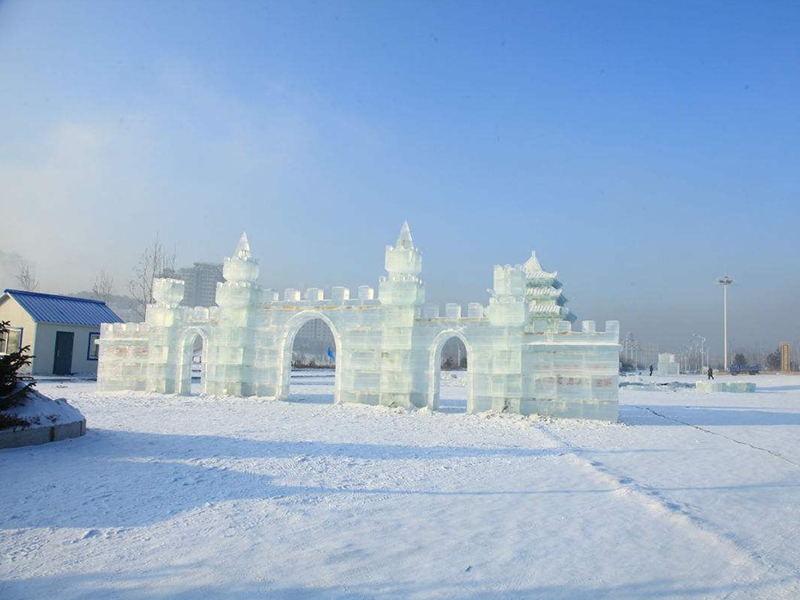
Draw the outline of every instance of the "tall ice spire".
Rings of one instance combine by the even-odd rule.
[[[231,282],[247,282],[254,283],[257,281],[259,273],[258,261],[252,257],[248,238],[246,232],[243,232],[232,257],[225,259],[223,267],[223,276],[226,281]]]
[[[245,260],[250,259],[252,255],[251,256],[249,241],[245,230],[242,235],[237,245],[235,253],[235,257]]]
[[[395,249],[409,249],[414,247],[412,238],[409,226],[407,220],[405,220],[402,226],[395,245]]]

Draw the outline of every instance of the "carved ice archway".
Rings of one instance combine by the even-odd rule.
[[[279,343],[282,360],[279,385],[279,399],[286,399],[290,392],[290,381],[292,366],[292,352],[295,338],[301,327],[311,321],[319,319],[327,325],[333,336],[336,349],[335,370],[334,403],[339,403],[340,399],[342,360],[344,356],[342,346],[342,338],[336,325],[330,317],[317,309],[302,310],[292,317],[284,326]]]
[[[178,386],[177,393],[181,395],[191,395],[192,373],[193,349],[194,342],[197,337],[200,337],[202,341],[201,386],[200,394],[205,394],[207,381],[206,374],[206,368],[210,351],[210,342],[211,336],[209,328],[200,326],[189,326],[180,333],[179,344],[180,359],[177,376]]]
[[[452,338],[457,338],[464,344],[467,354],[467,413],[471,412],[473,400],[472,389],[472,367],[474,359],[472,346],[462,331],[450,328],[439,333],[434,339],[430,346],[429,355],[429,366],[428,370],[429,376],[428,399],[427,406],[433,410],[439,410],[441,379],[441,353],[445,344]]]

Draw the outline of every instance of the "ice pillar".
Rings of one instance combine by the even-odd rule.
[[[421,374],[424,367],[424,353],[415,352],[414,326],[416,317],[424,300],[424,285],[419,276],[422,269],[422,257],[420,251],[414,246],[408,224],[404,222],[395,245],[386,247],[385,266],[388,275],[379,282],[379,298],[384,312],[382,328],[382,346],[379,401],[381,405],[408,407],[425,405],[427,401]]]

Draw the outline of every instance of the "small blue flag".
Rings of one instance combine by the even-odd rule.
[[[335,358],[335,356],[331,348],[329,347],[327,351],[327,356],[332,360],[336,359]]]

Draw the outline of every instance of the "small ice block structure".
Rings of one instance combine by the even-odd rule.
[[[707,381],[698,381],[696,384],[696,391],[704,393],[724,392],[729,393],[753,393],[756,389],[756,384],[752,382],[729,382]]]
[[[662,353],[658,354],[657,373],[660,376],[667,376],[678,375],[680,371],[680,364],[675,359],[675,355],[670,353]]]

